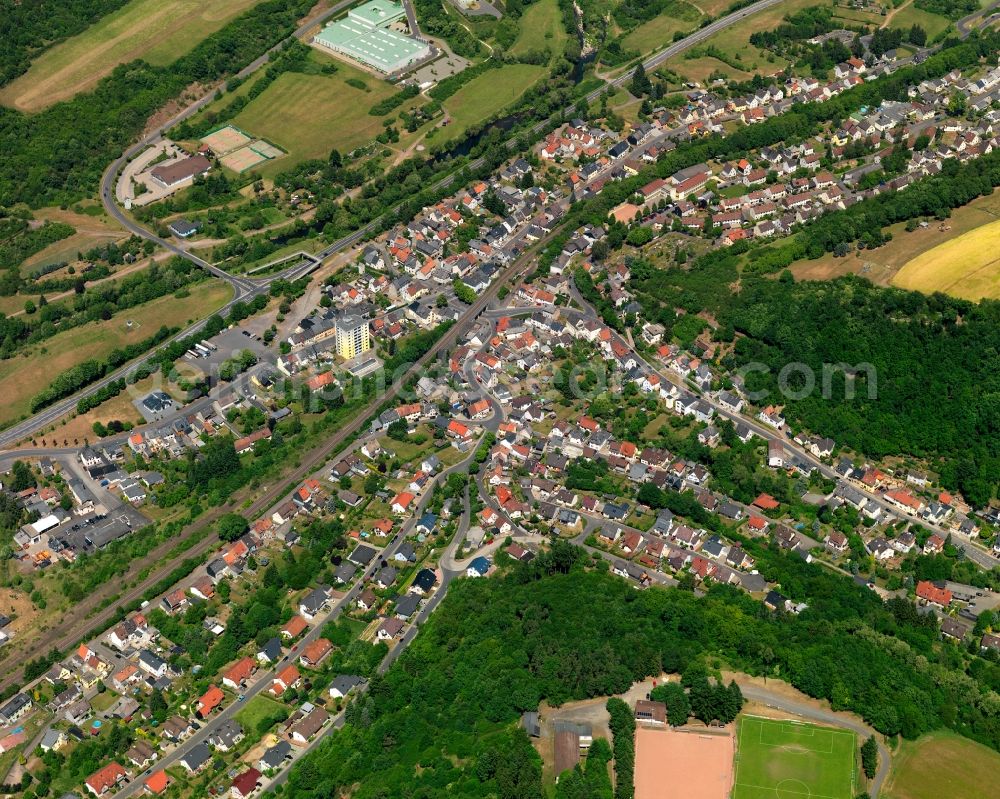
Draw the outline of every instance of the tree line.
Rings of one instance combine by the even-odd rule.
[[[0,39],[5,43],[0,55],[0,86],[5,85],[28,70],[33,59],[52,46],[84,30],[90,25],[124,5],[128,0],[38,0],[34,2],[20,2],[16,0],[0,0]]]
[[[175,256],[166,266],[151,264],[148,269],[100,285],[66,299],[50,303],[41,294],[37,307],[32,300],[27,314],[15,317],[0,318],[0,359],[10,358],[20,353],[26,346],[45,341],[58,333],[90,323],[110,320],[115,313],[135,307],[175,292],[205,278],[205,274],[199,267],[184,259]]]

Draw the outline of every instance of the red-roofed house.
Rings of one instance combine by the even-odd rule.
[[[391,508],[394,513],[401,514],[405,513],[412,503],[415,498],[412,493],[404,491],[396,495],[391,504]]]
[[[281,629],[281,635],[286,638],[293,639],[299,636],[307,627],[307,622],[301,615],[294,615],[285,623]]]
[[[293,689],[298,686],[301,680],[301,676],[297,668],[294,664],[290,664],[277,674],[273,681],[270,691],[274,695],[279,696],[289,689]]]
[[[116,762],[111,762],[87,778],[85,782],[86,787],[96,796],[104,796],[127,779],[127,773],[123,767]]]
[[[766,493],[762,493],[754,500],[753,505],[763,510],[768,511],[774,510],[779,507],[780,503],[770,495]]]
[[[268,427],[264,427],[247,436],[239,439],[234,442],[234,447],[237,454],[241,454],[253,448],[256,442],[265,439],[271,438],[271,431]]]
[[[236,663],[225,672],[222,679],[223,684],[235,691],[244,687],[248,678],[253,674],[256,669],[256,664],[253,658],[248,656],[243,658]]]
[[[952,600],[952,592],[946,588],[936,585],[930,581],[925,580],[919,582],[916,588],[916,596],[926,604],[931,604],[943,609],[948,607]]]
[[[196,711],[200,718],[205,718],[211,714],[215,709],[219,707],[224,698],[224,694],[221,689],[216,686],[212,685],[208,689],[203,696],[198,699],[196,706]]]
[[[470,418],[473,419],[480,419],[490,415],[491,409],[489,402],[485,399],[481,399],[469,405],[467,410]]]
[[[921,511],[925,504],[919,499],[908,492],[899,490],[889,491],[884,494],[885,499],[903,510],[913,513]]]
[[[318,638],[305,647],[300,657],[300,662],[303,666],[310,667],[316,667],[323,659],[329,655],[333,648],[331,642],[324,638]]]
[[[144,787],[146,791],[151,794],[156,795],[163,793],[169,787],[170,781],[168,776],[165,770],[159,770],[151,775],[145,780]]]
[[[245,772],[236,776],[232,781],[231,792],[232,799],[245,799],[253,794],[260,786],[261,772],[256,769],[251,767]]]
[[[334,374],[331,372],[325,372],[312,377],[305,382],[310,391],[315,392],[333,384],[336,382]]]
[[[760,516],[756,515],[750,515],[748,520],[747,527],[753,532],[760,533],[766,530],[769,524],[767,520]]]
[[[447,432],[458,439],[464,440],[469,438],[471,434],[469,427],[455,420],[451,420],[448,425]]]

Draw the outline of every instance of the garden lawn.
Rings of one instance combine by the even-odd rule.
[[[53,208],[46,208],[33,213],[38,220],[69,223],[76,229],[76,233],[49,246],[27,258],[21,267],[22,274],[27,276],[37,272],[40,268],[61,262],[70,263],[75,262],[79,253],[85,252],[95,247],[123,238],[124,232],[120,226],[102,214],[98,216]]]
[[[817,0],[785,0],[713,35],[698,45],[698,49],[715,47],[738,67],[709,58],[685,59],[682,54],[667,60],[666,66],[691,80],[704,81],[715,68],[737,80],[746,80],[755,70],[765,74],[773,74],[785,68],[787,62],[749,44],[750,35],[758,31],[771,30],[781,24],[785,16],[808,7],[820,5]]]
[[[132,0],[124,7],[100,20],[81,33],[42,53],[25,73],[0,91],[0,103],[30,112],[37,111],[92,87],[118,65],[140,58],[155,65],[165,65],[171,63],[239,14],[256,5],[261,0],[214,0],[210,3],[193,0]]]
[[[904,223],[893,224],[887,229],[893,240],[874,250],[855,251],[846,257],[838,258],[829,252],[815,260],[802,259],[789,267],[797,279],[831,279],[847,273],[862,274],[877,285],[890,285],[898,272],[913,259],[943,243],[951,241],[970,231],[992,223],[1000,216],[1000,196],[995,194],[978,198],[965,206],[955,209],[944,223],[948,230],[941,231],[939,221],[930,220],[928,227],[906,232]]]
[[[258,725],[265,719],[274,717],[281,710],[287,710],[286,706],[262,694],[257,694],[246,702],[245,706],[240,709],[235,715],[236,720],[253,736],[258,735]]]

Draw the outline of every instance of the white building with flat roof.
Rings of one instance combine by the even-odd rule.
[[[390,28],[391,24],[404,18],[405,12],[402,5],[388,0],[371,0],[366,3],[350,10],[347,16],[328,24],[313,39],[314,43],[387,74],[394,73],[429,56],[431,52],[429,44]]]

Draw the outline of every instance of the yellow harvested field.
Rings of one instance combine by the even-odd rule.
[[[1000,220],[982,226],[941,244],[917,256],[904,265],[892,280],[893,284],[902,288],[929,293],[940,291],[954,296],[972,300],[1000,297]]]
[[[45,51],[34,61],[27,72],[0,90],[0,103],[29,112],[34,112],[91,88],[119,64],[141,59],[155,65],[169,64],[190,50],[203,39],[222,28],[229,20],[257,4],[261,0],[216,0],[206,3],[195,0],[132,0],[123,7],[100,20],[81,33]]]

